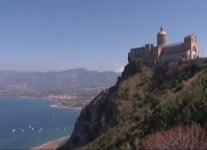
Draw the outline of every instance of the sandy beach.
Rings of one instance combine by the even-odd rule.
[[[69,138],[69,136],[65,136],[67,137],[64,137],[54,140],[48,142],[36,147],[31,149],[32,150],[43,150],[41,149],[55,150],[56,149],[65,143]]]
[[[58,108],[71,109],[81,110],[83,108],[79,107],[74,107],[66,106],[55,104],[51,104],[50,107],[54,108]]]

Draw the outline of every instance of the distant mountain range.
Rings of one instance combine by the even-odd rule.
[[[106,72],[89,71],[85,69],[79,68],[81,69],[76,69],[61,71],[39,72],[35,72],[13,71],[0,71],[0,96],[4,95],[13,96],[31,96],[38,97],[36,96],[42,97],[44,96],[55,95],[67,94],[80,95],[76,93],[86,91],[91,91],[91,89],[99,89],[106,88],[114,84],[117,79],[118,73],[108,71]]]

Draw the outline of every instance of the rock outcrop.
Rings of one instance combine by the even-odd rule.
[[[113,101],[112,102],[111,96],[109,91],[104,91],[99,94],[95,99],[84,108],[83,108],[79,117],[76,123],[70,139],[69,140],[62,148],[65,149],[74,149],[74,148],[83,146],[87,144],[92,141],[99,136],[115,125],[116,125],[117,121],[116,116],[117,110],[116,106]]]

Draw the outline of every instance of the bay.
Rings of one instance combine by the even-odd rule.
[[[80,113],[80,110],[74,109],[69,109],[53,108],[49,106],[56,103],[55,102],[34,98],[10,97],[0,97],[0,149],[29,149],[35,147],[44,143],[51,140],[70,135],[73,129],[76,120]]]

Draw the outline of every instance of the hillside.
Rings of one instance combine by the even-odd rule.
[[[60,99],[67,100],[74,99],[79,101],[92,99],[96,94],[98,94],[101,89],[107,88],[114,84],[117,78],[118,73],[112,72],[107,72],[89,71],[85,69],[74,69],[70,70],[61,71],[39,72],[34,72],[12,71],[0,71],[0,96],[21,96],[40,97],[54,99]]]
[[[170,131],[165,133],[167,134],[172,133],[176,134],[172,130],[177,131],[182,129],[187,133],[193,131],[201,133],[200,131],[207,129],[207,90],[207,75],[206,60],[198,60],[188,63],[161,64],[155,65],[153,69],[148,67],[142,67],[141,63],[135,62],[127,65],[121,76],[113,87],[100,93],[96,98],[83,109],[75,125],[72,135],[65,145],[59,149],[69,149],[71,150],[76,148],[97,149],[145,149],[151,143],[147,140],[153,139],[154,136],[165,135],[165,134],[158,134],[160,131]],[[171,148],[177,148],[181,147],[180,145],[172,146],[173,140],[169,141]],[[207,142],[206,137],[204,140],[200,140],[206,149]],[[191,142],[198,141],[200,139],[191,140]],[[149,147],[153,148],[153,141]],[[195,136],[195,138],[204,137],[203,136]],[[190,137],[186,139],[189,141]]]

